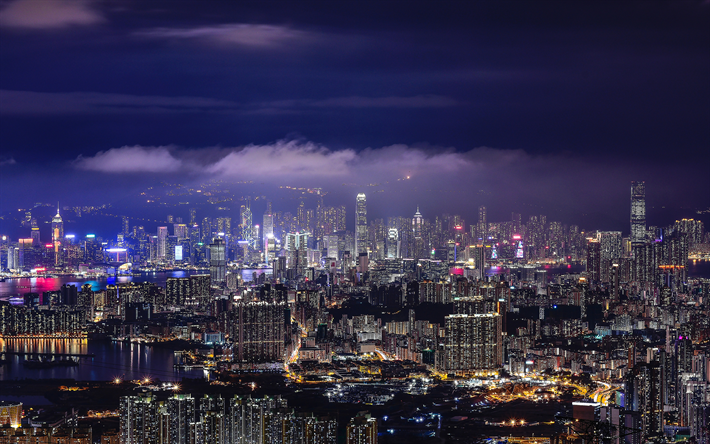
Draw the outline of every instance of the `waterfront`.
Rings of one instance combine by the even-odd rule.
[[[10,362],[0,366],[0,380],[25,379],[72,379],[86,381],[108,381],[118,378],[129,380],[148,378],[166,381],[179,381],[182,377],[195,378],[202,378],[203,370],[173,370],[174,354],[171,349],[130,342],[96,341],[83,339],[7,339],[0,338],[0,352],[5,351],[35,353],[81,354],[93,354],[93,357],[81,357],[79,366],[61,366],[43,369],[31,369],[22,365],[25,357],[21,355],[5,355]]]
[[[91,284],[93,292],[105,289],[107,285],[114,285],[120,283],[137,282],[135,283],[148,282],[154,283],[159,286],[164,287],[167,279],[173,277],[186,277],[196,274],[204,274],[205,271],[181,271],[152,272],[131,276],[121,276],[115,277],[111,276],[96,278],[82,278],[74,276],[43,277],[29,278],[18,278],[6,279],[5,282],[0,282],[0,300],[5,300],[14,296],[20,296],[29,292],[42,293],[48,291],[57,291],[64,285],[76,285],[79,289],[82,285]],[[241,269],[242,279],[246,282],[253,281],[253,273],[271,275],[271,269]]]

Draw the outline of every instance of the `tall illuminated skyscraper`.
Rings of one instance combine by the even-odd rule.
[[[63,221],[60,215],[59,210],[59,205],[58,203],[57,213],[52,220],[52,241],[54,246],[55,258],[55,265],[61,265],[61,259],[60,248],[61,242],[64,237]]]
[[[640,182],[632,181],[631,184],[631,239],[632,245],[636,245],[643,244],[645,241],[646,223],[645,208],[645,182],[641,181]]]
[[[486,239],[487,233],[487,212],[485,206],[480,206],[478,209],[478,215],[477,236],[481,239]]]
[[[210,277],[212,283],[218,285],[225,282],[226,276],[226,245],[224,240],[219,237],[215,237],[209,246],[210,250]]]
[[[358,193],[356,200],[356,204],[355,249],[358,255],[361,253],[367,253],[367,240],[368,236],[367,225],[367,219],[366,196],[364,193]]]
[[[165,259],[167,251],[168,226],[159,226],[158,229],[158,234],[157,238],[158,242],[157,247],[157,253],[158,259]]]
[[[272,210],[272,206],[271,201],[267,202],[267,207],[265,212],[263,216],[263,221],[262,232],[264,239],[266,239],[273,236],[274,232],[274,219]]]
[[[253,215],[250,206],[250,200],[246,199],[246,204],[241,206],[240,211],[240,219],[241,239],[247,241],[251,246],[252,242],[253,231],[252,222]]]

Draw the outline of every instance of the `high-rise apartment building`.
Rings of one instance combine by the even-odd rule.
[[[162,442],[161,435],[161,426],[160,404],[150,395],[143,394],[136,396],[126,396],[120,398],[119,410],[121,419],[119,428],[120,442],[123,444],[152,444]]]
[[[168,429],[169,442],[172,444],[191,444],[195,441],[191,439],[191,426],[195,419],[195,400],[190,394],[177,394],[167,399],[165,403],[166,411],[165,410]]]
[[[234,358],[236,362],[247,363],[281,362],[285,359],[284,352],[284,343],[286,323],[290,323],[290,319],[286,319],[285,312],[288,307],[287,302],[238,301],[229,315],[230,340],[235,343]]]
[[[479,370],[495,370],[502,366],[503,359],[502,338],[502,316],[496,313],[486,313],[484,314],[453,314],[445,317],[446,336],[444,350],[441,362],[441,369],[446,372],[453,373],[467,373]]]
[[[638,364],[627,373],[625,384],[625,400],[627,410],[640,412],[643,438],[662,437],[664,432],[664,368],[657,360],[646,364]]]
[[[375,444],[378,442],[377,425],[377,420],[364,412],[360,412],[357,416],[351,419],[346,428],[346,444]]]

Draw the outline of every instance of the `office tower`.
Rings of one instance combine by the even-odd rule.
[[[475,246],[472,246],[473,250],[474,267],[478,270],[478,278],[482,280],[485,276],[486,258],[485,247],[482,243]]]
[[[362,253],[367,253],[367,240],[368,236],[367,229],[367,219],[366,196],[364,193],[359,193],[356,199],[356,203],[355,246],[356,256]]]
[[[397,228],[389,228],[387,237],[386,242],[386,258],[389,259],[400,258],[400,245],[399,234]]]
[[[262,229],[264,240],[274,235],[274,217],[272,211],[272,204],[268,200],[266,210],[263,216],[263,224]]]
[[[240,232],[241,239],[247,241],[251,246],[252,242],[253,231],[252,222],[253,217],[250,205],[250,201],[251,200],[247,199],[245,205],[240,206],[240,224],[241,234]]]
[[[153,444],[161,442],[159,405],[151,395],[142,394],[137,396],[125,396],[120,398],[119,413],[120,411],[120,426],[119,430],[120,440],[121,444]]]
[[[333,231],[346,231],[346,208],[343,204],[335,209],[335,226]]]
[[[182,223],[178,224],[174,224],[173,227],[174,235],[178,238],[176,239],[180,240],[188,238],[188,228],[186,224],[180,224]]]
[[[417,209],[412,219],[412,231],[415,238],[422,238],[422,233],[423,217],[417,205]]]
[[[41,245],[40,235],[40,231],[38,227],[32,227],[31,230],[31,237],[33,246],[38,247]]]
[[[646,223],[645,208],[645,182],[641,181],[642,182],[631,181],[631,240],[633,245],[642,244],[645,242]]]
[[[58,205],[56,214],[52,220],[52,241],[56,243],[61,241],[64,237],[64,232],[63,221],[59,211],[59,207]]]
[[[122,216],[122,230],[121,232],[125,235],[130,235],[129,218],[126,216]]]
[[[478,370],[495,370],[502,366],[502,316],[496,313],[487,313],[485,314],[453,314],[445,317],[446,337],[441,365],[442,371],[452,373],[467,373]]]
[[[159,226],[157,234],[157,258],[160,260],[165,259],[167,251],[167,247],[168,227],[166,226]]]
[[[639,412],[641,416],[641,425],[643,438],[658,437],[663,436],[664,428],[663,412],[664,408],[664,368],[657,360],[646,364],[638,364],[627,373],[625,384],[625,395],[626,409]]]
[[[302,275],[308,266],[308,259],[307,255],[308,251],[308,242],[310,237],[310,233],[304,232],[298,232],[294,233],[289,233],[286,235],[285,246],[287,252],[288,264],[288,268],[295,270],[297,274]]]
[[[195,421],[195,400],[190,394],[176,394],[169,398],[166,402],[167,423],[168,427],[169,441],[172,444],[191,444],[190,435],[190,424]]]
[[[485,206],[480,206],[478,209],[478,214],[477,237],[479,239],[486,239],[488,230],[487,223],[487,212]]]
[[[64,232],[63,221],[59,211],[59,203],[57,209],[57,214],[53,217],[52,222],[52,240],[54,247],[55,261],[55,265],[61,265],[61,255],[60,248],[62,240],[64,237]]]
[[[217,285],[224,283],[226,278],[226,245],[224,240],[219,237],[215,237],[209,246],[210,252],[210,276],[212,284]]]
[[[166,262],[173,263],[176,259],[176,252],[177,252],[176,248],[178,245],[178,238],[175,236],[167,236],[165,243],[165,255],[164,259]],[[182,252],[180,249],[180,255]]]
[[[346,444],[376,444],[378,439],[377,426],[377,420],[371,417],[369,413],[363,412],[359,412],[357,416],[351,419],[346,428]]]
[[[235,361],[243,363],[284,362],[284,338],[286,325],[291,320],[285,318],[285,312],[288,307],[286,302],[240,301],[235,303],[233,309],[230,313],[230,322],[229,326],[230,338],[235,344],[234,357]]]
[[[213,235],[214,231],[212,226],[213,222],[211,218],[205,216],[201,223],[201,240],[205,245],[209,242]]]
[[[599,283],[601,278],[601,243],[595,239],[590,239],[587,248],[587,254],[586,269],[590,283]]]

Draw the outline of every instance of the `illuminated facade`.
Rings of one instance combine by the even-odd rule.
[[[288,307],[286,302],[240,301],[234,304],[233,309],[228,315],[228,327],[231,341],[235,344],[234,355],[234,361],[247,363],[283,362],[285,358],[285,347],[284,342],[287,322],[290,327],[290,319],[285,319],[285,312]]]
[[[57,210],[57,214],[53,217],[52,222],[52,241],[54,246],[55,260],[55,265],[62,265],[61,244],[62,240],[64,237],[64,230],[62,217],[60,215],[58,205]]]
[[[0,426],[4,426],[17,427],[21,425],[22,413],[22,403],[16,403],[0,401]]]
[[[356,417],[351,419],[347,426],[346,433],[346,444],[376,444],[378,441],[377,424],[377,420],[369,415],[362,412],[360,412]]]
[[[367,214],[366,195],[363,193],[359,193],[356,199],[356,203],[355,246],[356,256],[362,253],[367,253],[367,241],[368,237],[367,222]]]
[[[645,182],[641,181],[640,182],[632,181],[631,184],[631,240],[633,245],[642,244],[645,242],[646,229],[645,194]]]
[[[446,334],[443,355],[439,363],[440,369],[445,372],[463,374],[483,370],[496,370],[502,366],[503,358],[502,331],[502,316],[496,313],[488,313],[484,314],[453,314],[445,317]]]
[[[210,252],[210,277],[213,284],[218,285],[226,281],[226,243],[222,238],[216,237],[209,246]]]
[[[165,260],[167,253],[167,249],[168,227],[166,226],[158,227],[157,238],[157,258],[160,260]]]

